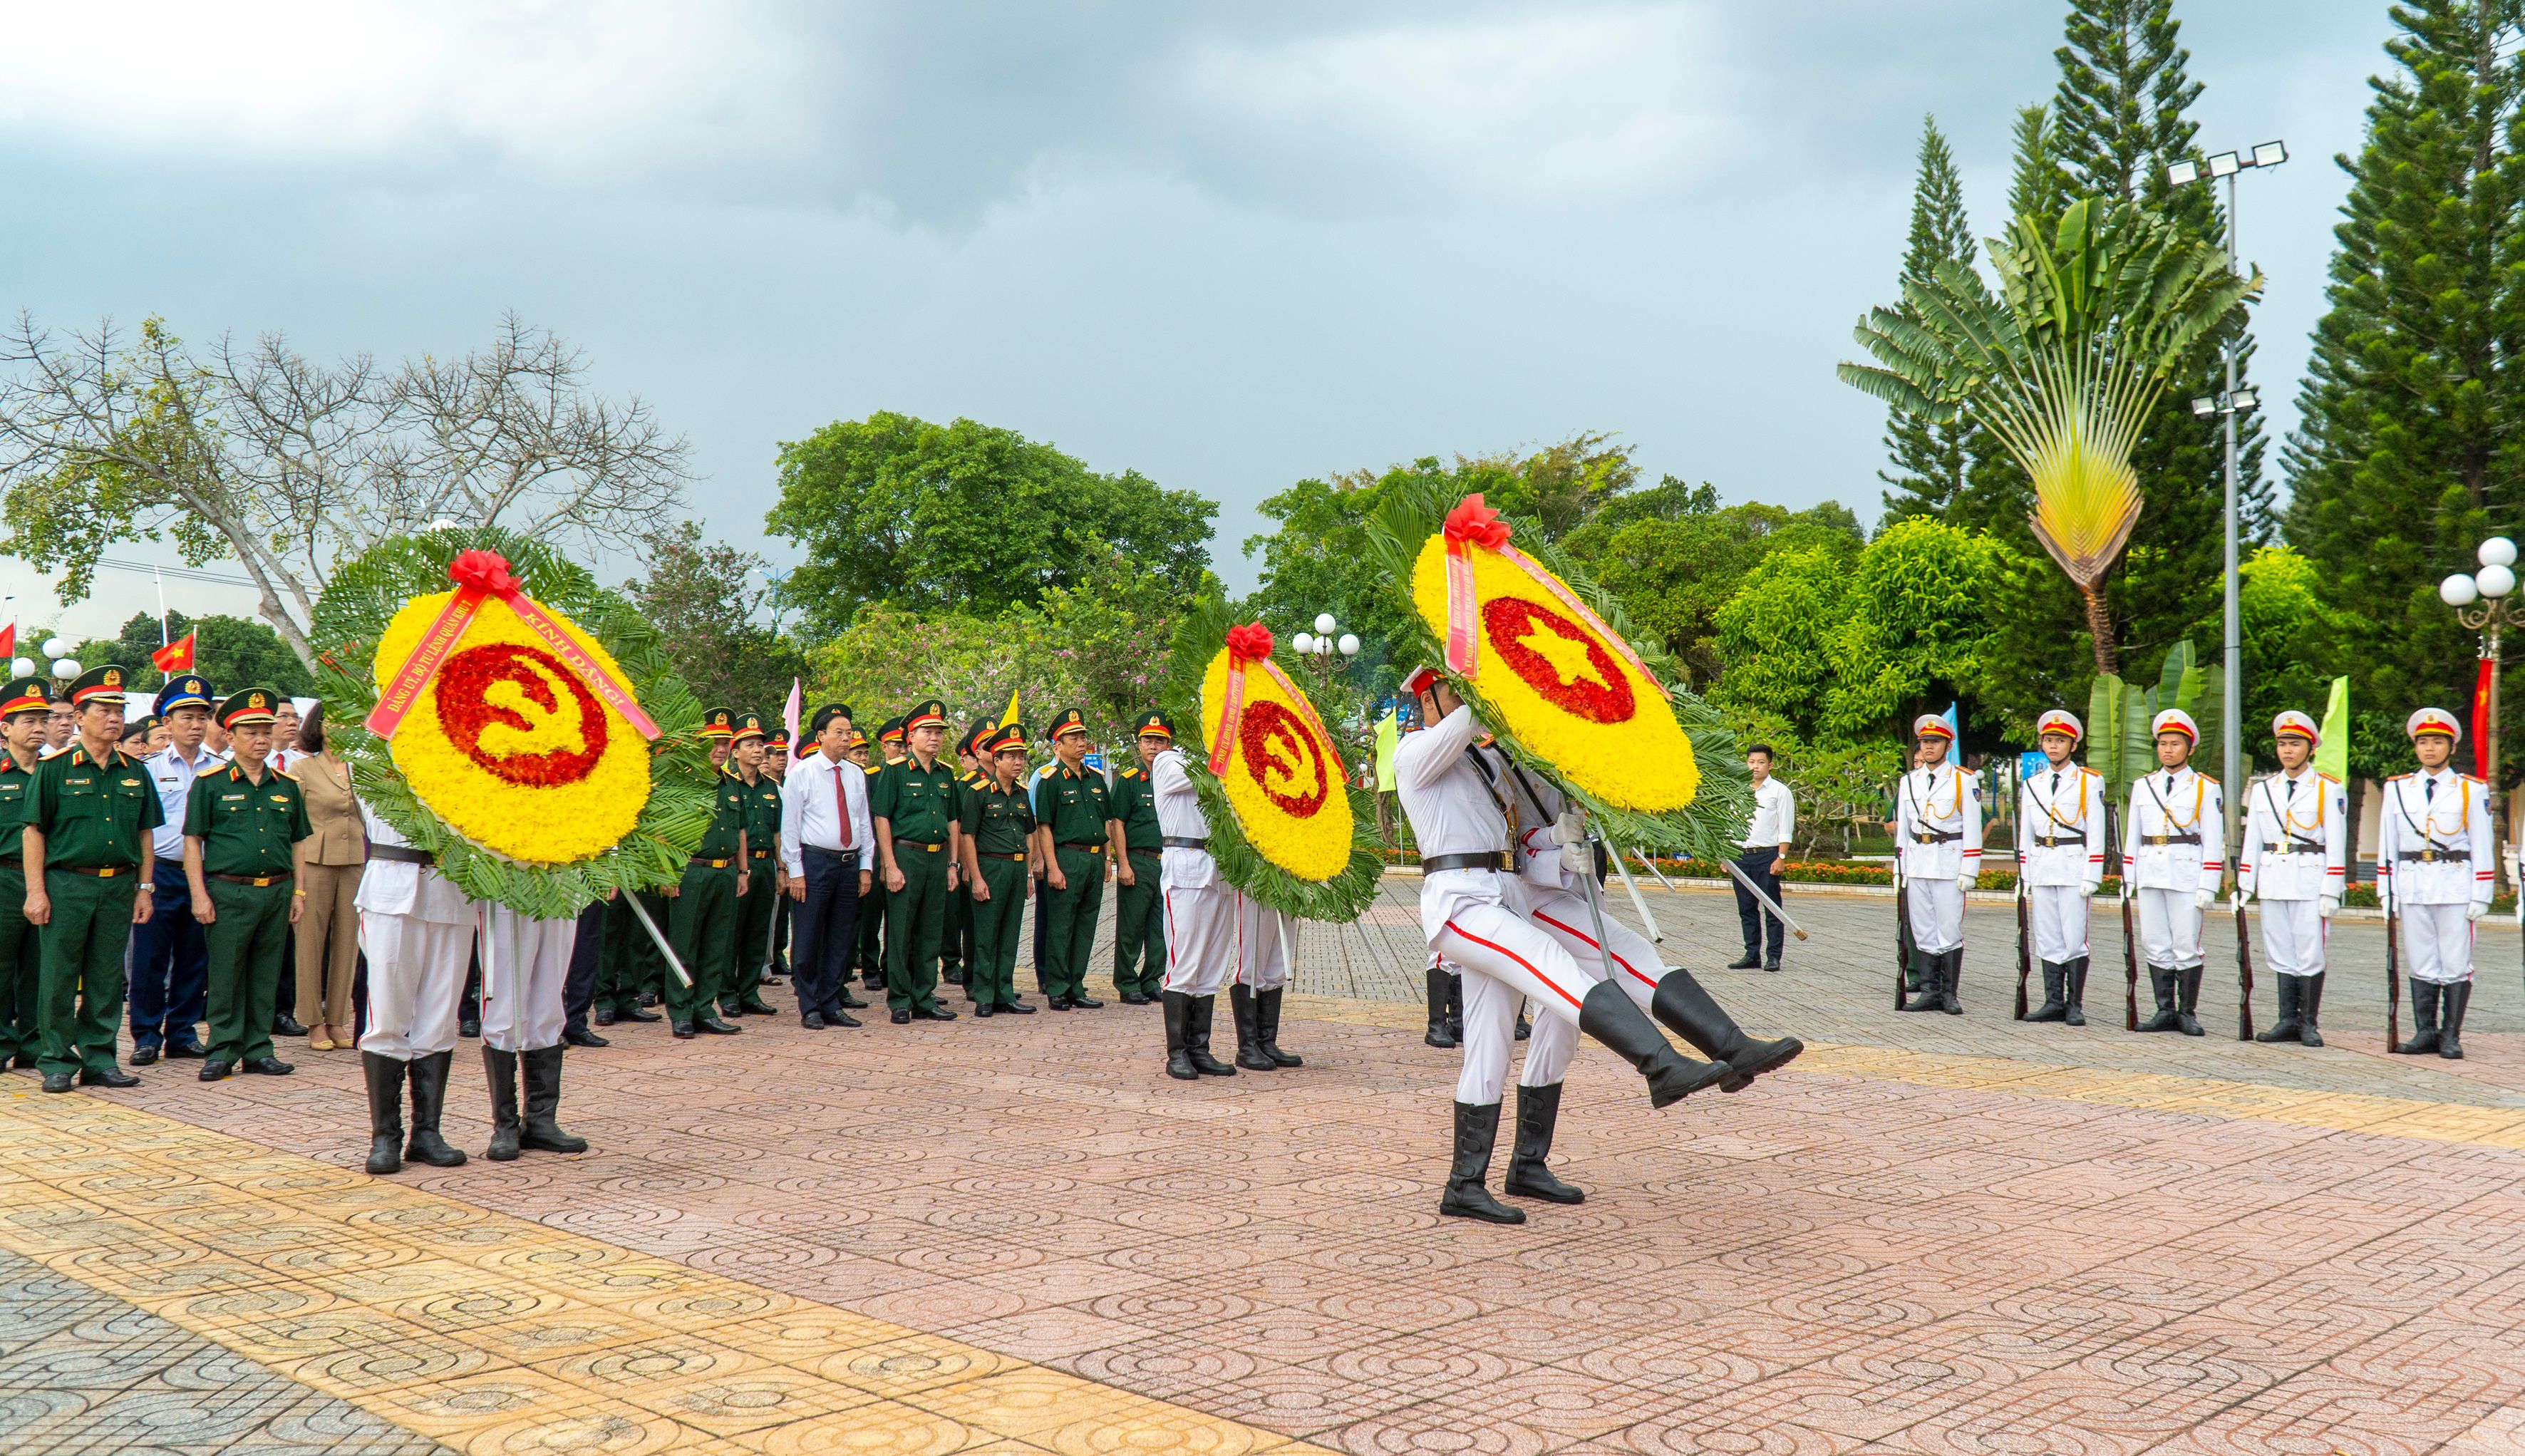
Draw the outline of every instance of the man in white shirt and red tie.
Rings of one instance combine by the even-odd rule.
[[[789,894],[797,906],[793,923],[792,974],[804,1026],[811,1029],[862,1025],[845,1010],[866,1006],[846,988],[847,970],[857,938],[860,903],[870,887],[873,870],[873,828],[866,798],[867,774],[845,755],[852,739],[852,710],[839,703],[818,707],[811,721],[817,750],[800,760],[782,780],[781,861],[787,870]]]
[[[2435,1052],[2447,1059],[2462,1058],[2459,1036],[2472,983],[2473,924],[2487,912],[2494,888],[2493,834],[2487,784],[2453,770],[2449,762],[2462,732],[2452,714],[2423,707],[2405,722],[2420,770],[2389,780],[2384,787],[2378,849],[2379,893],[2400,919],[2402,964],[2409,978],[2414,1018],[2412,1037],[2392,1049],[2406,1056]]]
[[[2281,772],[2264,778],[2248,789],[2236,889],[2240,905],[2259,899],[2263,964],[2277,977],[2278,1020],[2254,1037],[2259,1042],[2295,1041],[2313,1048],[2324,1045],[2316,1024],[2326,971],[2326,932],[2346,883],[2346,792],[2341,782],[2311,768],[2319,730],[2310,716],[2294,710],[2279,714],[2272,727]]]
[[[1793,836],[1796,811],[1793,793],[1784,782],[1770,776],[1774,758],[1770,745],[1758,742],[1747,750],[1746,763],[1752,781],[1755,805],[1737,861],[1738,869],[1758,887],[1777,901],[1781,892],[1780,873],[1786,866],[1786,845]],[[1734,885],[1745,948],[1743,957],[1728,969],[1745,970],[1758,966],[1773,974],[1780,971],[1787,928],[1759,902],[1751,887],[1741,881]]]

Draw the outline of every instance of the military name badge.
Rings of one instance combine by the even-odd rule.
[[[1447,669],[1472,684],[1503,728],[1602,803],[1655,814],[1687,807],[1697,794],[1698,772],[1690,739],[1674,717],[1667,693],[1633,650],[1553,572],[1508,543],[1511,528],[1474,493],[1459,504],[1423,545],[1412,573],[1412,600],[1423,621],[1444,644]]]
[[[1354,824],[1340,757],[1309,699],[1270,659],[1272,635],[1258,624],[1232,628],[1205,674],[1201,703],[1206,738],[1215,746],[1209,762],[1248,841],[1265,860],[1299,879],[1321,883],[1341,874],[1351,860]]]
[[[388,739],[394,761],[420,801],[457,832],[492,852],[532,864],[566,864],[596,856],[621,840],[635,827],[651,790],[648,741],[660,731],[637,703],[619,665],[596,640],[566,617],[527,598],[497,554],[469,550],[448,570],[458,589],[417,597],[400,609],[380,638],[373,662],[379,702],[366,726]]]

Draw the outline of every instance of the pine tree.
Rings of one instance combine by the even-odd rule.
[[[2515,530],[2525,477],[2525,160],[2513,131],[2525,93],[2525,65],[2513,56],[2525,32],[2525,0],[2407,0],[2393,13],[2401,33],[2386,43],[2392,71],[2372,81],[2366,142],[2358,157],[2338,159],[2352,179],[2302,401],[2302,423],[2283,453],[2293,485],[2289,537],[2322,569],[2324,587],[2355,635],[2343,668],[2353,677],[2352,700],[2393,718],[2430,701],[2461,712],[2472,682],[2472,641],[2434,594],[2444,575],[2474,569],[2473,544],[2486,534]]]
[[[2055,218],[2066,202],[2070,182],[2055,156],[2049,107],[2034,104],[2020,109],[2013,126],[2014,165],[2008,202],[2010,218],[2028,217],[2046,220]]]
[[[1891,414],[1884,439],[1891,466],[1878,476],[1890,488],[1884,494],[1888,521],[1917,515],[1945,516],[1966,491],[1974,462],[1975,431],[1962,421],[1940,424],[1897,410]],[[1939,264],[1952,260],[1969,267],[1977,256],[1962,199],[1960,176],[1948,143],[1931,116],[1924,120],[1911,219],[1900,276],[1903,283],[1928,280]]]
[[[2206,185],[2174,186],[2165,177],[2168,163],[2197,157],[2196,125],[2185,115],[2203,87],[2190,79],[2171,0],[2073,0],[2063,45],[2055,53],[2061,76],[2055,99],[2051,148],[2071,194],[2101,196],[2156,208],[2212,241],[2223,241],[2224,219]],[[2112,606],[2127,642],[2145,660],[2204,624],[2215,638],[2223,576],[2224,430],[2220,422],[2193,417],[2189,400],[2225,389],[2224,338],[2204,341],[2198,361],[2177,373],[2133,455],[2147,502],[2112,591]],[[2244,550],[2269,538],[2272,520],[2269,486],[2260,477],[2263,446],[2257,415],[2239,418],[2239,518]],[[2239,325],[2237,387],[2247,387],[2253,344]]]

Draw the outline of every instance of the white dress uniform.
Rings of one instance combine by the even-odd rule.
[[[1183,762],[1184,749],[1178,745],[1154,756],[1148,768],[1162,838],[1160,882],[1167,946],[1163,989],[1198,998],[1218,994],[1236,968],[1237,893],[1222,879],[1209,850],[1184,841],[1206,841],[1211,829]]]
[[[2309,763],[2294,776],[2282,773],[2261,778],[2249,788],[2238,871],[2239,886],[2258,903],[2264,967],[2280,977],[2304,978],[2324,974],[2327,905],[2337,905],[2346,883],[2347,794],[2342,782],[2316,772]]]
[[[2090,900],[2100,886],[2104,867],[2105,795],[2102,777],[2073,762],[2028,774],[2019,787],[2020,870],[2028,890],[2029,918],[2038,958],[2048,964],[2064,966],[2090,958]]]
[[[2471,980],[2473,921],[2488,906],[2494,889],[2493,831],[2486,786],[2478,779],[2445,769],[2398,777],[2385,783],[2379,819],[2379,886],[2390,898],[2401,925],[2402,968],[2414,980],[2442,985]]]
[[[561,1045],[566,1020],[562,993],[576,937],[577,918],[532,919],[498,903],[477,903],[481,940],[481,1033],[485,1046],[512,1053]]]
[[[1952,765],[1908,770],[1897,785],[1897,855],[1906,884],[1915,948],[1932,956],[1961,949],[1963,890],[1977,876],[1982,852],[1982,818],[1977,777]]]
[[[2135,783],[2125,821],[2124,871],[2137,890],[2139,929],[2146,962],[2151,968],[2165,970],[2196,967],[2203,961],[2202,934],[2205,899],[2213,899],[2223,874],[2223,807],[2219,784],[2188,767],[2149,774]]]
[[[360,944],[369,961],[369,994],[358,1044],[361,1050],[408,1062],[453,1049],[476,920],[473,903],[432,867],[371,854],[354,900],[360,922]],[[370,844],[408,849],[408,840],[364,803],[361,810]]]

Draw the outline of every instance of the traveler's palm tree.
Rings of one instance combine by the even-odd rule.
[[[2047,236],[2044,220],[2019,216],[2007,236],[1989,242],[1997,293],[1970,268],[1949,260],[1928,280],[1906,280],[1904,309],[1874,309],[1855,332],[1876,364],[1842,363],[1839,377],[1901,410],[1943,423],[1964,415],[1988,429],[2031,478],[2036,496],[2031,528],[2084,596],[2100,674],[2116,672],[2115,642],[2103,585],[2137,522],[2143,499],[2130,458],[2140,429],[2161,396],[2172,370],[2261,289],[2261,275],[2240,276],[2223,250],[2186,234],[2157,212],[2090,198],[2070,204]]]

